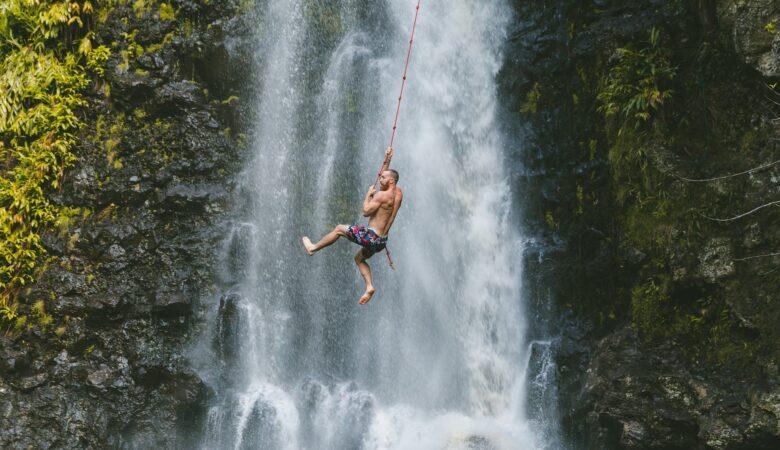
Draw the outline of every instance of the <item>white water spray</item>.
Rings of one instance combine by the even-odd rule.
[[[221,261],[226,293],[213,305],[211,325],[193,354],[201,371],[216,393],[204,435],[202,448],[403,449],[522,449],[543,447],[525,413],[525,374],[528,360],[521,290],[522,242],[516,228],[502,138],[497,123],[496,79],[511,11],[504,1],[482,2],[459,0],[423,2],[399,126],[394,163],[407,196],[388,241],[400,270],[391,272],[381,254],[370,259],[378,291],[368,306],[356,305],[363,286],[351,257],[358,248],[345,240],[309,258],[298,240],[303,233],[317,238],[337,224],[359,221],[361,195],[371,183],[387,142],[416,0],[317,2],[301,0],[268,0],[258,31],[259,81],[262,87],[253,157],[241,176],[235,225],[227,237]]]

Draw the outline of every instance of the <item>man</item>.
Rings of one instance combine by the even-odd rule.
[[[386,149],[384,164],[381,169],[379,178],[380,192],[376,192],[375,185],[370,187],[363,201],[362,213],[364,217],[369,217],[368,226],[356,225],[338,225],[314,245],[307,236],[302,237],[303,244],[308,254],[312,255],[316,252],[334,243],[342,236],[363,247],[355,256],[355,261],[366,284],[366,290],[358,302],[362,305],[370,301],[375,292],[372,280],[371,268],[365,261],[376,253],[385,249],[388,233],[394,221],[401,204],[403,196],[402,190],[396,186],[399,178],[398,172],[388,168],[393,154],[393,147]]]

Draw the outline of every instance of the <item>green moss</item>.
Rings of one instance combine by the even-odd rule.
[[[560,229],[560,224],[556,221],[552,211],[546,211],[545,216],[545,221],[550,228],[556,230]]]
[[[777,33],[778,31],[777,19],[773,19],[764,26],[764,29],[769,33],[773,35]]]
[[[650,280],[636,286],[632,289],[631,296],[632,325],[639,330],[640,334],[647,340],[659,339],[669,334],[669,330],[665,326],[666,311],[669,306],[669,297],[662,290],[655,280]]]
[[[159,16],[160,20],[165,21],[171,21],[175,20],[176,16],[175,12],[172,6],[168,3],[161,3],[159,9]]]
[[[151,7],[151,2],[147,2],[147,0],[135,0],[133,3],[132,8],[137,18],[142,17],[146,12],[150,11]]]
[[[157,44],[152,44],[148,45],[145,49],[145,51],[147,54],[159,52],[163,47],[165,43],[155,43]]]
[[[539,104],[541,97],[540,87],[539,83],[535,83],[532,89],[528,93],[525,101],[521,107],[520,112],[528,114],[534,114],[538,111]]]
[[[44,300],[39,300],[34,303],[30,309],[30,315],[34,318],[36,323],[45,328],[52,324],[53,320],[52,316],[46,313]]]

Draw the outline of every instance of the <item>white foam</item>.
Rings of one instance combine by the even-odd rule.
[[[298,234],[322,235],[339,222],[358,220],[363,192],[373,181],[389,135],[416,0],[370,3],[381,10],[367,10],[365,2],[311,2],[300,0],[266,0],[258,30],[258,123],[253,143],[254,155],[238,180],[236,229],[227,235],[226,252],[239,243],[244,265],[232,260],[224,277],[239,296],[231,337],[238,348],[214,370],[215,357],[204,343],[193,353],[216,392],[203,448],[255,448],[264,446],[309,449],[538,449],[536,422],[526,417],[526,368],[525,315],[521,291],[523,239],[512,219],[516,217],[505,160],[505,143],[498,126],[496,81],[511,11],[505,0],[486,2],[456,0],[423,2],[398,131],[394,167],[399,170],[406,197],[388,242],[400,269],[390,273],[381,254],[371,260],[378,292],[368,307],[356,307],[362,282],[349,255],[356,249],[342,241],[310,258],[301,249]],[[333,45],[315,29],[322,20],[339,22],[342,31]],[[212,325],[204,332],[203,343],[223,338]],[[254,432],[259,425],[269,440]]]

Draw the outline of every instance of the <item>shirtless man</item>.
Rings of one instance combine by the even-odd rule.
[[[388,233],[400,208],[403,196],[402,190],[396,186],[399,177],[398,172],[388,168],[393,154],[392,146],[386,150],[385,159],[379,179],[380,191],[376,192],[375,185],[370,187],[363,201],[362,213],[364,217],[369,217],[368,226],[356,225],[338,225],[314,245],[307,236],[302,237],[303,244],[308,254],[312,255],[316,252],[334,243],[342,236],[363,247],[356,254],[354,259],[365,282],[366,286],[365,292],[358,302],[362,305],[370,301],[375,292],[372,280],[371,268],[365,261],[376,253],[385,249]]]

